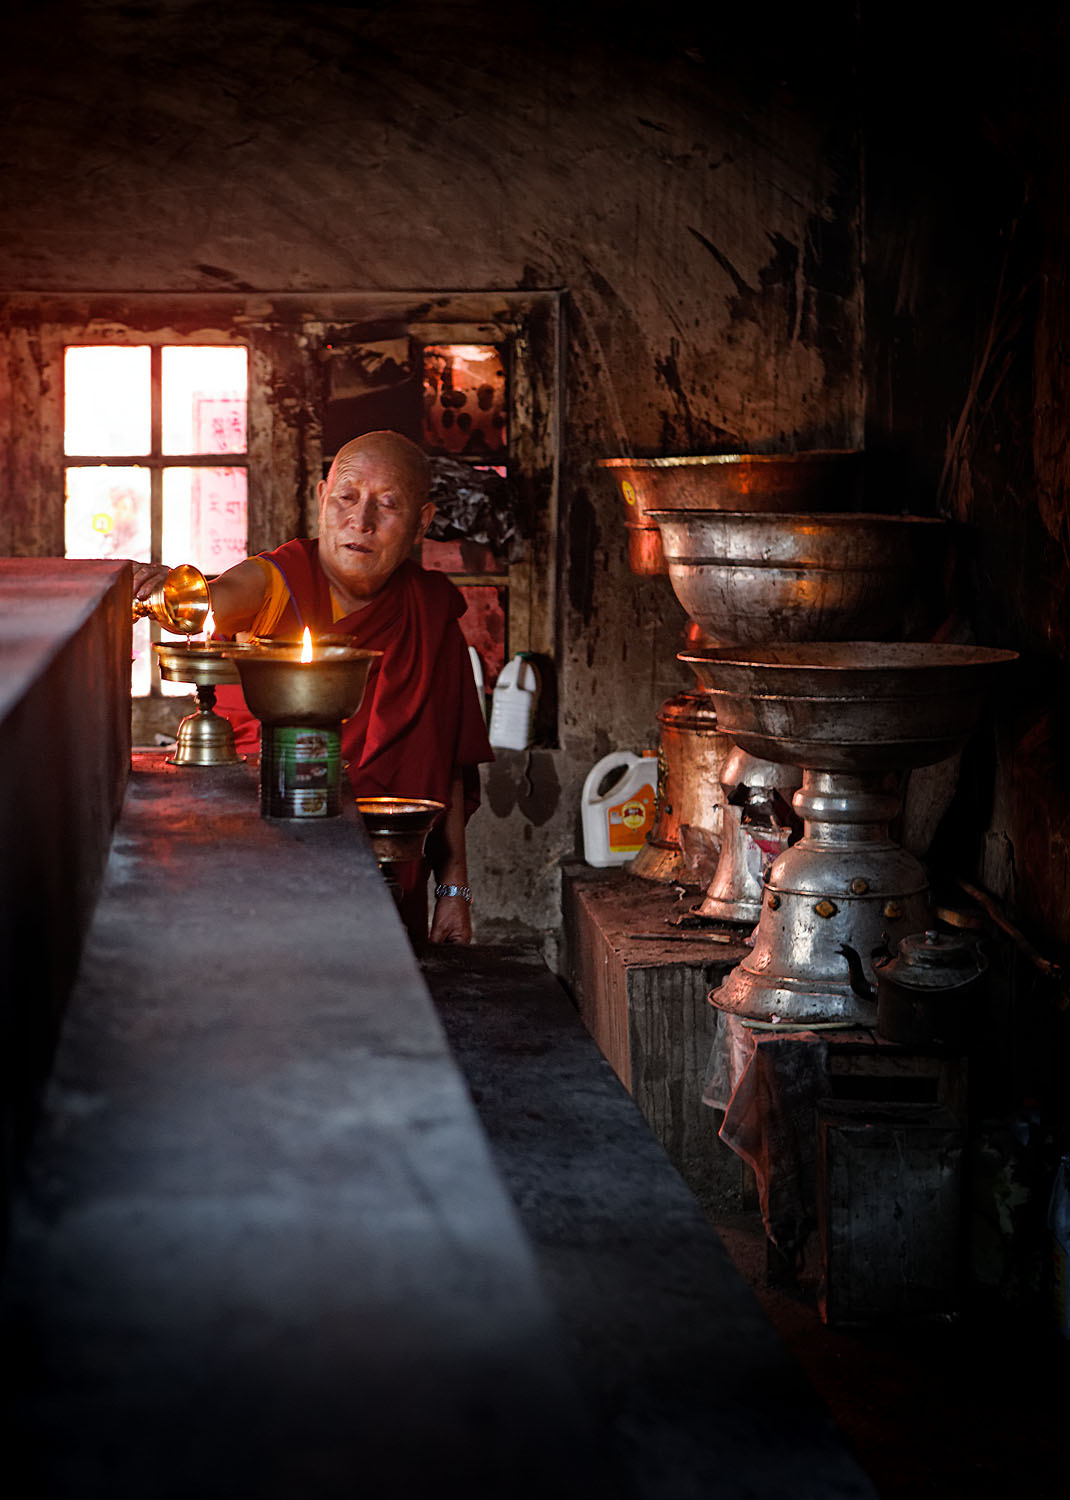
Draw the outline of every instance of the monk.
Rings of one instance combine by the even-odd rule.
[[[444,575],[423,570],[409,558],[413,548],[424,536],[434,516],[428,459],[417,446],[394,432],[373,432],[341,447],[325,481],[319,481],[319,540],[293,540],[268,553],[245,559],[210,584],[217,633],[230,638],[241,631],[261,637],[299,638],[306,624],[314,636],[348,634],[356,645],[383,651],[370,670],[362,707],[343,727],[342,750],[355,795],[427,798],[443,802],[447,808],[428,844],[436,886],[430,941],[467,944],[471,939],[465,824],[479,802],[478,763],[492,759],[467,650],[457,622],[465,607],[461,594]],[[257,751],[260,726],[245,707],[238,688],[218,691],[219,709],[232,721],[239,750]],[[414,936],[426,933],[426,870],[414,865],[404,885],[403,917]],[[135,573],[135,593],[146,598],[164,570],[146,567]]]

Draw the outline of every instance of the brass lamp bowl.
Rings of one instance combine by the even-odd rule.
[[[377,861],[382,865],[405,863],[422,857],[428,834],[444,810],[444,804],[433,800],[392,797],[357,797],[356,802]]]
[[[233,658],[233,653],[250,649],[233,643],[213,642],[196,642],[184,643],[158,642],[153,648],[159,660],[161,678],[168,681],[190,683],[197,686],[237,685],[240,680]]]
[[[274,649],[279,648],[295,649],[300,652],[303,648],[303,637],[259,637],[253,636],[247,644],[252,648]],[[355,645],[352,635],[342,634],[321,634],[314,637],[314,650],[318,654],[321,647],[332,646],[354,649]]]
[[[233,657],[238,669],[246,704],[255,717],[268,726],[317,727],[339,723],[351,717],[360,707],[370,666],[383,653],[351,646],[325,645],[316,641],[312,662],[301,661],[301,648],[295,645],[261,644],[246,649],[226,647],[225,654]]]
[[[197,568],[189,564],[181,564],[171,570],[146,599],[134,599],[133,604],[133,620],[148,617],[175,634],[189,636],[201,634],[210,608],[210,594],[207,580]]]

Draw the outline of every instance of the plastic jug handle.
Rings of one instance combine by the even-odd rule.
[[[585,804],[597,801],[597,788],[611,770],[620,767],[626,770],[639,761],[640,757],[629,751],[613,751],[601,758],[590,771],[585,779],[582,794],[582,802]]]

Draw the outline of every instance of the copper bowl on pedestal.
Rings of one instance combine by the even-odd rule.
[[[898,638],[920,628],[943,595],[942,579],[948,523],[934,518],[853,513],[833,514],[809,512],[775,515],[746,512],[650,511],[659,526],[673,590],[692,620],[711,638],[723,643]]]
[[[721,1009],[766,1024],[875,1025],[876,1007],[858,995],[843,948],[850,947],[869,966],[867,979],[875,984],[872,954],[931,925],[926,872],[918,860],[891,840],[887,831],[900,803],[895,773],[939,762],[959,750],[974,729],[986,696],[1017,653],[976,647],[919,643],[821,642],[795,645],[726,648],[687,655],[686,662],[701,676],[715,706],[721,729],[750,755],[803,767],[803,783],[792,804],[804,823],[804,836],[774,860],[768,872],[752,952],[709,998]]]
[[[857,510],[861,505],[863,454],[856,450],[816,450],[808,452],[779,454],[728,454],[649,458],[611,458],[598,461],[600,467],[612,472],[624,503],[631,571],[642,576],[655,576],[667,573],[660,533],[648,514],[654,510],[724,510],[762,512]]]

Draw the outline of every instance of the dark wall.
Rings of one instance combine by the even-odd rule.
[[[854,445],[861,436],[859,214],[853,7],[845,1],[804,13],[711,5],[700,16],[606,5],[354,4],[46,3],[18,8],[0,60],[0,142],[4,164],[0,288],[143,290],[563,288],[567,295],[557,674],[561,749],[501,769],[484,821],[482,867],[497,915],[551,927],[558,920],[556,859],[574,846],[578,789],[590,764],[610,747],[646,748],[654,741],[656,706],[685,681],[674,656],[683,615],[665,579],[637,580],[627,571],[625,533],[613,486],[593,461],[610,454]]]
[[[864,8],[862,40],[866,202],[866,438],[871,474],[910,509],[939,509],[957,525],[957,607],[977,643],[1016,649],[1022,654],[965,758],[958,797],[932,853],[938,872],[978,880],[1001,899],[1012,918],[1052,957],[1070,954],[1070,724],[1067,710],[1070,582],[1070,144],[1066,81],[1070,50],[1065,22],[1054,7],[1017,7],[998,23],[941,31],[922,7],[906,6],[892,15]],[[1061,987],[1041,981],[1030,964],[1007,958],[997,1073],[1008,1103],[1035,1093],[1051,1099],[1065,1050]]]

